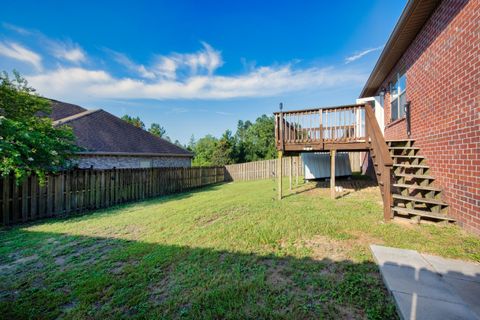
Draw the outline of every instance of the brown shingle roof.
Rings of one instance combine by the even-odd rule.
[[[127,154],[150,155],[189,156],[194,156],[190,152],[176,145],[158,137],[142,129],[136,127],[103,110],[89,110],[79,107],[83,110],[76,114],[70,115],[54,122],[55,126],[64,124],[72,127],[75,135],[77,145],[85,149],[87,153],[108,154]],[[69,106],[78,106],[60,103],[68,109],[64,114],[69,114],[73,109]]]
[[[71,116],[78,113],[86,111],[86,109],[77,105],[67,103],[55,100],[51,100],[51,103],[52,113],[48,116],[54,121]]]

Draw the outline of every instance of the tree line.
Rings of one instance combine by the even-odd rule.
[[[188,150],[194,153],[193,166],[204,166],[223,165],[276,158],[276,153],[274,135],[274,120],[273,116],[262,115],[253,122],[239,120],[234,134],[231,130],[227,130],[218,138],[209,134],[197,140],[193,135],[187,145],[183,145],[176,139],[175,144]],[[147,130],[143,121],[137,116],[124,115],[121,119],[128,122],[137,127],[145,130],[159,137],[172,142],[170,138],[167,136],[165,128],[157,123],[152,123]]]
[[[239,120],[234,134],[231,130],[226,130],[219,139],[211,135],[206,136],[197,140],[192,136],[187,148],[194,153],[193,166],[223,165],[276,158],[276,152],[274,134],[274,120],[273,116],[262,115],[253,122]]]
[[[175,144],[181,147],[185,147],[185,146],[181,144],[178,140],[172,141],[170,137],[166,135],[166,130],[164,127],[157,123],[152,123],[148,129],[146,129],[146,127],[144,123],[141,119],[141,118],[137,116],[135,117],[129,115],[125,115],[120,118],[138,128],[140,128],[147,131],[152,134]]]

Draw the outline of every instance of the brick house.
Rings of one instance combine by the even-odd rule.
[[[67,125],[72,128],[76,138],[76,144],[85,150],[78,153],[76,159],[79,168],[94,168],[98,169],[127,168],[170,167],[190,167],[193,154],[186,150],[164,139],[159,138],[140,128],[134,126],[101,109],[95,110],[88,110],[79,106],[58,101],[52,100],[52,112],[50,116],[56,125]]]
[[[466,229],[480,234],[480,0],[409,0],[360,95],[360,101],[373,100],[376,113],[384,113],[378,117],[387,140],[413,139],[421,154],[429,164],[429,173],[435,177],[434,185],[442,190],[442,198],[449,206],[449,214],[456,219],[458,223]]]

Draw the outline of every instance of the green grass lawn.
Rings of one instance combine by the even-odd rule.
[[[312,185],[304,185],[281,201],[276,201],[275,182],[268,180],[218,185],[186,193],[118,207],[68,219],[56,219],[0,231],[0,317],[7,319],[38,318],[98,319],[111,318],[228,318],[232,319],[305,318],[395,318],[395,308],[385,289],[368,248],[371,243],[412,249],[448,257],[480,261],[480,240],[453,226],[412,225],[386,224],[382,222],[382,205],[378,188],[374,187],[353,191],[336,200],[329,199],[329,189],[311,189]]]

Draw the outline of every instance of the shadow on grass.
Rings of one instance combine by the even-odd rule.
[[[350,177],[337,177],[335,183],[335,187],[340,187],[346,191],[341,192],[337,192],[336,200],[337,199],[344,197],[353,192],[357,192],[367,188],[376,187],[379,185],[369,177],[357,175]],[[299,188],[300,189],[293,188],[290,194],[285,195],[284,198],[286,198],[300,194],[310,192],[315,189],[330,189],[330,181],[325,179],[320,179],[316,180],[311,180],[305,185]]]
[[[187,199],[195,195],[198,195],[206,192],[217,191],[226,183],[218,183],[210,185],[195,188],[182,192],[156,196],[148,198],[130,201],[104,208],[93,208],[87,211],[77,213],[73,212],[67,215],[38,218],[34,221],[30,221],[9,226],[0,226],[0,232],[18,228],[21,227],[26,227],[41,224],[49,224],[56,223],[60,221],[73,221],[81,219],[97,219],[108,215],[117,213],[119,209],[126,209],[140,205],[152,205],[165,203],[171,201],[177,201]]]
[[[6,319],[40,318],[44,319],[63,318],[148,318],[229,319],[260,318],[264,319],[281,318],[289,319],[346,318],[364,317],[382,319],[396,318],[395,308],[382,283],[376,265],[370,262],[358,263],[347,260],[337,261],[326,258],[319,260],[304,258],[215,250],[211,248],[194,248],[186,246],[131,241],[113,238],[90,237],[56,233],[32,232],[19,229],[0,233],[0,302],[1,318]]]

